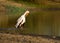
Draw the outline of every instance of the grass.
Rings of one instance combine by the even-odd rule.
[[[50,1],[45,1],[43,4],[43,2],[38,4],[33,2],[21,1],[14,1],[18,3],[19,3],[32,7],[41,7],[45,8],[46,6],[46,8],[51,7],[58,7],[56,8],[60,7],[60,5],[59,7],[60,3],[58,3]]]
[[[6,5],[7,15],[13,15],[22,14],[26,9],[23,7],[19,7],[21,8],[9,5]]]
[[[23,4],[30,7],[37,7],[39,5],[32,2],[28,2],[20,0],[22,1],[20,1],[11,0],[16,2],[22,4]],[[8,0],[10,1],[12,1],[10,0]]]

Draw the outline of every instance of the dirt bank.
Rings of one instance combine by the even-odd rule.
[[[10,34],[0,33],[0,43],[60,43],[60,40],[57,40],[49,38],[45,38],[40,36],[36,36],[24,35],[16,35]]]

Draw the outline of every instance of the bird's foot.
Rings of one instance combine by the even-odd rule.
[[[19,27],[21,28],[19,29],[23,31],[24,30],[23,27]]]

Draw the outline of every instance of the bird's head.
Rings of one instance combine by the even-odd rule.
[[[30,12],[28,10],[25,12],[25,16],[29,15]]]

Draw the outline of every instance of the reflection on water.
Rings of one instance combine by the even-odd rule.
[[[32,13],[34,12],[30,13],[30,14],[27,18],[27,20],[24,26],[24,30],[23,33],[28,33],[35,34],[48,35],[54,35],[59,36],[60,34],[59,29],[60,31],[59,27],[60,29],[60,11],[54,11],[56,12],[52,11],[54,12],[50,11],[35,11],[37,12]],[[6,15],[0,15],[0,28],[10,28],[14,27],[15,28],[16,21],[18,17],[17,15],[10,16]]]
[[[8,19],[7,15],[0,15],[0,28],[6,28],[8,25]]]

